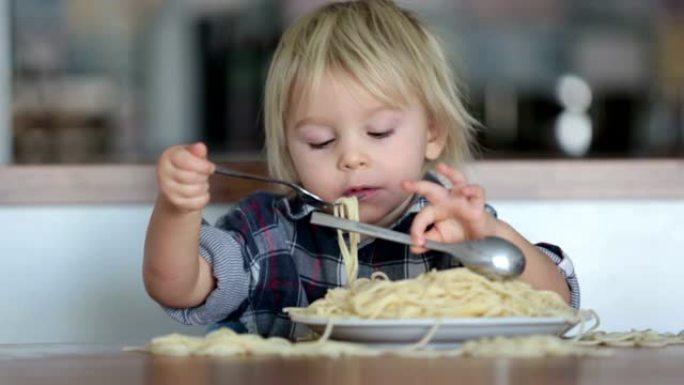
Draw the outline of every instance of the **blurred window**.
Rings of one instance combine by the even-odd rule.
[[[167,145],[198,140],[207,141],[214,159],[261,159],[263,86],[268,64],[282,30],[298,16],[327,1],[317,0],[117,0],[11,0],[12,62],[12,134],[14,163],[67,163],[152,162]],[[404,1],[398,2],[422,15],[437,30],[454,60],[455,69],[466,86],[467,105],[484,127],[478,136],[484,158],[596,158],[681,157],[684,153],[684,2],[676,0],[645,1],[637,0],[442,0]],[[560,90],[569,78],[581,85],[573,88],[587,95],[578,106],[564,99]]]

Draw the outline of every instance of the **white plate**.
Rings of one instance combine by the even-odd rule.
[[[431,341],[432,344],[461,343],[466,340],[483,337],[504,336],[516,336],[536,334],[545,334],[562,335],[576,325],[560,317],[502,317],[500,318],[455,318],[438,320],[434,319],[399,319],[395,320],[335,319],[331,338],[337,340],[376,344],[405,344],[419,341],[439,321],[440,325]],[[306,316],[291,314],[291,318],[294,322],[306,325],[318,333],[322,333],[327,325],[328,319],[324,317]]]

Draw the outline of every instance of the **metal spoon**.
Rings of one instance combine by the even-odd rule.
[[[525,269],[525,256],[517,246],[507,240],[497,237],[488,237],[478,240],[447,244],[428,240],[424,248],[443,252],[450,255],[457,259],[462,265],[491,278],[513,278],[519,276]],[[319,225],[367,235],[378,238],[409,245],[413,245],[411,237],[407,234],[372,225],[340,218],[320,212],[313,212],[310,223]]]

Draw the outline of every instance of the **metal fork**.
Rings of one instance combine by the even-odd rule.
[[[214,173],[226,176],[259,181],[284,185],[294,190],[302,200],[306,203],[323,210],[331,209],[336,205],[333,203],[327,202],[316,195],[305,189],[297,184],[278,179],[247,173],[223,167],[217,166]]]

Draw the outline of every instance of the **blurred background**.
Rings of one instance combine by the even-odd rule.
[[[57,163],[152,163],[165,146],[196,140],[207,141],[215,159],[228,161],[261,159],[262,135],[261,110],[263,86],[268,63],[282,30],[303,13],[326,0],[6,0],[10,34],[6,45],[11,71],[10,88],[9,130],[1,130],[5,163],[24,164]],[[469,108],[485,127],[479,138],[484,159],[513,158],[624,158],[681,157],[684,153],[684,0],[406,0],[399,3],[419,13],[441,36],[466,87]]]

